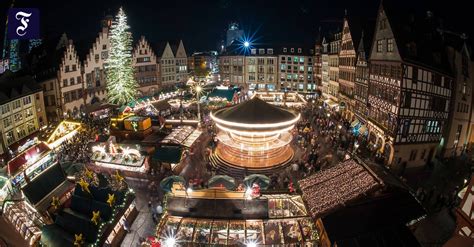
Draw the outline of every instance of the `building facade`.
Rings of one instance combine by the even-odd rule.
[[[189,77],[188,68],[188,60],[187,62],[188,57],[183,43],[182,40],[179,40],[176,50],[174,51],[174,55],[176,67],[175,69],[176,73],[176,82],[185,82],[187,81]]]
[[[174,86],[176,83],[176,66],[175,57],[170,45],[169,42],[164,42],[157,45],[156,51],[158,55],[158,60],[160,71],[160,77],[161,75],[160,82],[162,87],[165,88]]]
[[[364,41],[365,36],[363,32],[357,51],[356,73],[355,77],[354,90],[354,113],[357,119],[361,123],[361,127],[364,126],[366,130],[368,111],[367,105],[368,103],[368,88],[369,74],[368,57],[369,51],[368,51]],[[359,134],[365,134],[365,131],[360,131]]]
[[[470,121],[471,121],[472,103],[473,99],[472,95],[474,86],[474,78],[473,80],[474,67],[466,44],[463,41],[463,45],[457,47],[449,45],[447,48],[448,60],[454,74],[455,79],[453,83],[453,87],[448,121],[443,136],[443,147],[441,155],[443,157],[453,157],[461,155],[466,149],[468,147],[470,131],[472,132]]]
[[[287,47],[282,47],[278,48],[279,77],[279,85],[277,85],[277,90],[286,91],[291,91],[305,93],[316,92],[317,88],[315,76],[313,72],[314,60],[314,47],[294,46],[289,46]]]
[[[386,2],[382,2],[379,8],[369,62],[370,66],[370,73],[368,91],[369,117],[368,125],[369,131],[369,139],[375,147],[385,158],[386,164],[394,168],[403,170],[407,167],[422,166],[431,161],[438,149],[448,117],[453,79],[443,66],[442,57],[438,51],[436,33],[428,28],[422,30],[432,35],[411,36],[414,32],[408,32],[412,18],[403,19],[393,6],[385,6]],[[434,57],[422,59],[418,54],[430,54]],[[426,48],[429,53],[423,53]],[[405,43],[407,39],[412,42]]]
[[[343,33],[339,32],[335,34],[334,33],[333,37],[329,43],[328,57],[329,61],[329,76],[328,91],[329,99],[335,102],[339,102],[339,55],[341,43],[341,37]]]
[[[330,98],[329,89],[329,79],[330,81],[329,74],[329,44],[326,40],[326,38],[323,38],[322,42],[321,67],[321,77],[322,91],[322,95],[324,99],[328,99]]]
[[[277,90],[278,86],[277,74],[278,58],[274,54],[274,48],[252,48],[249,55],[245,57],[244,64],[245,62],[245,80],[248,85],[249,90],[266,91],[273,91]]]
[[[352,122],[354,113],[354,93],[353,93],[355,85],[356,69],[356,60],[357,56],[355,45],[353,38],[353,34],[361,30],[355,30],[356,28],[349,25],[349,18],[344,18],[342,33],[341,42],[338,61],[339,73],[339,96],[340,104],[343,109],[342,114],[347,120]]]
[[[221,81],[225,84],[238,85],[245,86],[245,79],[244,81],[245,73],[245,65],[244,67],[245,60],[245,56],[241,55],[235,55],[226,54],[219,56],[218,60],[219,72]]]
[[[109,29],[106,25],[99,34],[89,51],[84,62],[84,87],[85,101],[87,105],[105,102],[107,98],[106,81],[106,77],[105,68],[107,64],[108,50],[110,45],[109,40]]]
[[[132,53],[132,64],[134,67],[134,76],[139,86],[138,91],[140,96],[152,96],[157,93],[160,87],[159,83],[160,73],[159,65],[157,62],[157,58],[155,54],[148,41],[142,36],[139,41],[136,45]]]
[[[44,103],[44,99],[42,90],[38,83],[30,76],[21,76],[8,71],[0,77],[0,125],[1,135],[0,154],[6,153],[11,145],[20,141],[26,137],[38,131],[43,126],[47,125],[47,121]]]
[[[84,110],[84,93],[82,75],[81,68],[82,70],[82,65],[72,41],[70,39],[65,51],[60,64],[58,73],[59,77],[58,81],[60,85],[57,87],[59,95],[61,111],[65,118],[73,117],[77,119]]]

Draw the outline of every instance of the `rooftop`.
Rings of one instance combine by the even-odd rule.
[[[247,124],[273,124],[290,121],[297,118],[297,114],[289,110],[276,106],[270,104],[264,101],[258,97],[253,97],[253,98],[237,105],[221,109],[214,112],[213,115],[217,118],[221,120],[238,123]]]

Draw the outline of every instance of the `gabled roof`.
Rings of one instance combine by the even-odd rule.
[[[390,26],[394,35],[398,50],[402,59],[406,62],[416,64],[430,68],[449,75],[451,74],[450,68],[444,48],[442,37],[436,29],[439,25],[438,21],[434,16],[432,12],[428,11],[424,12],[416,9],[410,9],[410,5],[403,5],[395,0],[385,0],[381,2],[381,6],[385,12]]]
[[[368,59],[370,55],[370,51],[373,39],[373,34],[375,26],[375,21],[367,21],[361,33],[361,35],[359,43],[357,47],[357,53],[364,52],[365,52],[365,60],[369,60]]]
[[[13,100],[17,98],[31,94],[35,92],[41,91],[41,88],[38,83],[34,80],[32,76],[20,74],[20,72],[14,73],[8,70],[0,76],[0,104],[2,104]]]
[[[152,47],[152,48],[157,56],[158,57],[162,57],[163,54],[167,44],[168,44],[168,41],[162,41],[155,43],[151,45]]]
[[[57,72],[65,51],[68,44],[67,36],[64,33],[62,36],[44,40],[40,46],[33,48],[27,58],[28,68],[28,72],[32,74],[35,80],[39,82],[53,78],[57,76]]]
[[[174,56],[178,55],[177,54],[178,48],[179,48],[180,40],[171,40],[167,42],[169,43],[169,44]]]

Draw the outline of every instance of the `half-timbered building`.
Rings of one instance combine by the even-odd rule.
[[[407,15],[408,11],[398,11],[397,4],[390,1],[383,1],[379,8],[369,62],[370,66],[370,72],[368,97],[369,111],[369,138],[374,144],[375,149],[382,153],[387,164],[395,168],[403,169],[408,166],[421,166],[431,161],[438,149],[447,120],[451,95],[451,88],[453,80],[445,58],[440,38],[428,16],[415,21],[414,15]]]

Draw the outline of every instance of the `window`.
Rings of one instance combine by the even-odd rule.
[[[294,57],[293,62],[297,63],[299,60],[299,58],[298,57]]]
[[[426,123],[425,124],[424,129],[425,133],[440,133],[440,126],[439,121],[433,120],[428,120],[424,122]]]
[[[273,49],[272,48],[268,48],[267,51],[268,54],[273,54]]]
[[[415,149],[411,151],[409,159],[411,161],[415,160],[417,155],[417,150]]]
[[[5,134],[8,145],[9,144],[13,143],[15,139],[14,138],[13,130],[11,130],[5,133]]]
[[[302,49],[300,48],[298,48],[298,53],[301,53],[302,51]]]
[[[386,26],[387,22],[385,18],[381,20],[379,24],[379,29],[382,30],[386,29]]]
[[[1,111],[2,109],[2,114],[5,114],[9,112],[10,110],[9,104],[6,104],[2,106]]]
[[[103,50],[107,49],[107,47],[105,43],[102,47]]]
[[[72,71],[76,71],[77,69],[76,65],[72,65]]]
[[[394,39],[387,39],[387,52],[393,52],[394,46]]]
[[[383,40],[377,40],[377,48],[376,46],[377,52],[382,52],[383,48]]]
[[[294,48],[292,48],[290,49],[291,53],[294,53]]]
[[[23,120],[23,115],[20,113],[18,113],[14,115],[14,121],[17,123]]]
[[[32,108],[28,108],[25,112],[25,118],[27,118],[33,115],[33,112]]]
[[[12,123],[11,117],[4,118],[4,124],[3,122],[4,126],[2,127],[6,128],[9,127]]]
[[[26,105],[30,104],[31,102],[31,97],[29,96],[25,97],[23,99],[23,104]]]
[[[407,137],[409,132],[410,125],[410,121],[409,119],[405,119],[403,123],[402,136],[403,137]]]
[[[265,54],[265,49],[259,49],[259,54]]]
[[[21,104],[20,100],[17,100],[13,102],[13,108],[14,110],[20,108]]]
[[[304,72],[304,66],[299,66],[299,71],[300,71]]]
[[[251,49],[251,54],[256,54],[256,49]]]
[[[70,85],[74,85],[75,83],[75,81],[73,77],[71,78],[70,79]]]
[[[300,63],[304,63],[304,57],[300,57],[299,60]]]
[[[65,66],[65,72],[69,72],[70,71],[70,67],[68,66],[69,65]]]
[[[101,58],[104,60],[108,58],[108,52],[106,51],[102,51],[101,54]]]
[[[68,92],[64,93],[64,97],[63,95],[64,99],[65,104],[66,103],[70,102],[69,93]]]
[[[283,48],[283,52],[287,52],[287,48]]]
[[[100,57],[99,58],[99,54],[95,54],[95,61],[98,62]]]

